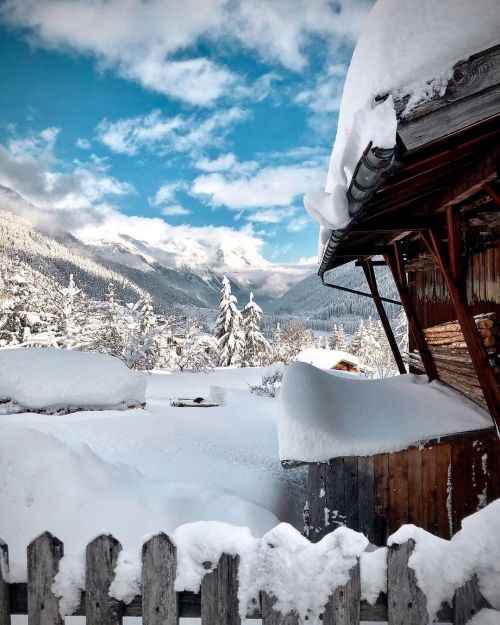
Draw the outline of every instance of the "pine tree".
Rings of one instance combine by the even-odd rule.
[[[251,292],[249,301],[243,311],[243,327],[245,344],[243,358],[242,362],[243,366],[257,366],[261,365],[265,362],[268,355],[269,347],[269,343],[261,332],[260,326],[263,313],[261,308],[255,302],[253,298],[253,292]]]
[[[403,354],[407,354],[409,350],[408,322],[403,306],[401,307],[400,311],[396,319],[394,331],[395,336],[397,344],[401,353]]]
[[[69,282],[67,287],[58,287],[58,293],[56,305],[57,313],[57,319],[56,338],[58,346],[67,349],[81,349],[87,346],[92,340],[89,332],[90,328],[90,323],[93,317],[90,305],[83,293],[76,285],[73,274],[70,274]]]
[[[160,350],[158,339],[159,330],[151,296],[148,293],[144,298],[140,299],[135,305],[131,307],[132,317],[129,321],[129,333],[128,340],[125,346],[123,355],[126,363],[129,368],[144,370],[150,370],[154,368],[159,360]]]
[[[345,331],[344,327],[341,323],[339,326],[335,325],[329,338],[329,349],[346,352],[348,352],[349,348]]]
[[[215,326],[215,336],[218,342],[219,354],[219,366],[240,365],[243,355],[245,344],[245,339],[242,327],[242,316],[236,305],[237,301],[236,297],[232,295],[230,283],[225,275],[222,281],[222,289],[218,315]]]
[[[96,348],[99,352],[118,357],[122,357],[126,335],[126,321],[121,306],[116,302],[114,286],[111,282],[108,287],[107,299],[104,314],[100,320],[100,324]]]

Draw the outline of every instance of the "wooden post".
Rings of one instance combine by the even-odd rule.
[[[447,223],[448,241],[450,260],[450,269],[455,280],[460,281],[463,276],[462,247],[462,242],[460,222],[460,215],[456,207],[450,205],[447,209]]]
[[[109,596],[109,589],[112,582],[119,554],[121,550],[121,545],[112,535],[101,535],[88,544],[86,550],[86,625],[121,625],[122,619],[120,602],[116,599]]]
[[[403,374],[407,372],[391,326],[378,290],[372,259],[368,259],[361,264],[377,310],[389,344],[395,361],[400,374]]]
[[[262,614],[262,625],[299,625],[298,615],[294,613],[283,615],[279,612],[274,610],[274,606],[276,602],[275,598],[270,596],[265,592],[261,592]]]
[[[10,598],[9,585],[7,580],[8,576],[9,564],[8,545],[0,538],[0,625],[10,625],[11,621],[10,614]]]
[[[405,310],[412,335],[420,355],[426,373],[431,381],[438,378],[438,374],[421,326],[420,324],[408,290],[401,249],[396,241],[392,250],[388,251],[385,256],[387,264],[391,271],[402,303]]]
[[[456,591],[453,601],[453,625],[465,625],[481,608],[490,607],[488,603],[480,592],[478,582],[478,577],[474,574],[470,581],[469,581]]]
[[[455,279],[449,269],[447,255],[436,231],[431,230],[420,235],[435,259],[444,280],[447,286],[451,301],[455,309],[469,353],[488,407],[497,428],[497,432],[500,436],[500,393],[493,369],[489,362],[478,332],[472,312],[467,302],[467,297],[463,284]]]
[[[241,620],[239,615],[238,592],[238,578],[239,556],[231,556],[223,553],[215,570],[205,575],[201,585],[201,625],[241,625]]]
[[[361,594],[360,569],[359,562],[349,571],[349,581],[343,586],[336,588],[325,607],[325,611],[323,615],[323,621],[324,625],[360,625],[360,608]]]
[[[142,579],[141,583],[142,593],[142,612],[144,625],[177,625],[179,621],[179,611],[178,596],[174,588],[177,562],[176,548],[167,535],[160,533],[152,538],[143,545],[142,554]]]
[[[388,625],[428,625],[428,617],[425,595],[417,585],[414,571],[407,565],[415,544],[412,539],[405,543],[391,546],[388,551],[388,594],[387,598],[388,608]]]
[[[47,531],[29,543],[27,550],[28,574],[28,625],[63,625],[63,620],[59,611],[59,602],[52,592],[52,586],[59,567],[59,563],[63,555],[63,543]]]

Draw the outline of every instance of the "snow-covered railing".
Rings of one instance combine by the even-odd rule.
[[[311,624],[321,622],[325,625],[359,625],[360,621],[386,621],[391,625],[423,625],[429,622],[426,597],[417,584],[415,572],[408,564],[414,545],[413,540],[391,545],[387,551],[387,594],[382,593],[373,605],[361,600],[360,561],[350,568],[345,584],[332,589],[321,614],[300,617],[294,613],[283,615],[275,610],[276,598],[263,591],[250,614],[242,614],[239,599],[239,556],[223,554],[217,563],[203,562],[206,570],[199,593],[176,592],[177,550],[170,538],[162,533],[152,537],[143,545],[140,593],[128,605],[111,596],[110,590],[121,549],[120,543],[111,535],[100,535],[86,546],[85,589],[81,594],[79,605],[73,614],[86,616],[87,625],[120,625],[124,616],[142,617],[144,625],[177,625],[179,617],[201,617],[202,625],[240,625],[243,617],[262,620],[263,625],[298,625],[305,620]],[[62,625],[64,620],[53,586],[64,551],[63,543],[47,531],[30,543],[27,549],[28,583],[9,583],[8,546],[0,540],[0,625],[10,625],[10,615],[27,614],[29,625]],[[455,592],[452,609],[444,604],[438,614],[439,621],[463,625],[479,610],[488,605],[479,590],[477,579],[474,574],[472,579]],[[298,556],[297,569],[302,565]]]

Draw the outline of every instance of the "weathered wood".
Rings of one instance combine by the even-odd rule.
[[[498,116],[498,112],[500,93],[500,84],[472,96],[453,103],[448,106],[416,119],[409,122],[398,124],[398,135],[402,143],[409,153],[427,144],[459,132],[484,120]]]
[[[374,458],[372,456],[358,458],[358,509],[359,531],[366,535],[371,542],[376,542],[377,536],[375,526],[375,489]]]
[[[447,288],[466,341],[468,349],[478,377],[488,408],[497,427],[497,431],[500,435],[500,391],[496,381],[494,373],[485,352],[478,333],[475,321],[467,301],[467,297],[462,285],[455,280],[449,270],[445,251],[437,232],[431,231],[419,234],[435,259]]]
[[[323,621],[324,625],[359,625],[360,621],[360,597],[361,593],[360,572],[359,562],[349,571],[349,579],[345,586],[337,587],[329,599],[323,615]]]
[[[478,502],[475,484],[473,478],[474,449],[470,440],[464,440],[451,442],[451,477],[452,499],[453,527],[455,533],[460,529],[462,519],[476,511]]]
[[[414,541],[410,540],[400,545],[394,545],[389,548],[388,555],[388,625],[427,625],[428,618],[425,595],[417,585],[415,573],[407,564],[414,547]]]
[[[364,261],[362,266],[371,293],[373,297],[373,301],[375,305],[390,347],[399,372],[402,374],[406,373],[406,368],[404,363],[390,323],[382,301],[380,297],[373,265],[371,259]]]
[[[389,495],[388,514],[389,528],[390,532],[394,532],[402,525],[407,523],[408,515],[408,459],[405,451],[389,454]]]
[[[261,592],[262,616],[262,625],[299,625],[299,619],[297,614],[292,613],[284,615],[273,609],[276,603],[276,599],[265,592]]]
[[[456,591],[453,600],[453,625],[466,625],[469,621],[477,612],[483,608],[490,607],[488,603],[479,590],[478,578],[475,574],[470,581],[469,581]]]
[[[389,533],[387,512],[389,499],[388,486],[389,475],[388,458],[388,454],[378,454],[374,457],[375,491],[375,530],[376,538],[374,542],[378,545],[385,545]]]
[[[450,539],[453,534],[452,509],[451,490],[451,447],[450,443],[443,443],[436,446],[436,501],[437,523],[437,535],[446,539]]]
[[[122,625],[122,606],[118,600],[109,596],[109,589],[112,582],[119,554],[121,550],[121,545],[112,535],[101,535],[88,544],[86,550],[86,625]]]
[[[421,356],[425,371],[430,380],[437,379],[438,375],[433,359],[424,335],[412,300],[409,294],[401,249],[397,243],[395,243],[392,250],[388,251],[385,255],[386,262],[390,269],[408,320],[409,327],[417,348]]]
[[[452,77],[448,81],[444,94],[440,92],[413,107],[406,112],[406,106],[411,96],[396,97],[394,104],[399,118],[409,121],[445,107],[452,103],[490,88],[500,83],[500,46],[496,46],[476,54],[455,64]]]
[[[52,592],[52,585],[59,568],[59,564],[64,552],[63,543],[47,531],[29,543],[27,550],[28,574],[28,625],[63,625],[63,620],[59,612],[59,602]]]
[[[238,601],[238,577],[239,557],[223,554],[214,570],[204,576],[201,587],[201,625],[241,625]]]
[[[358,457],[346,457],[344,460],[344,477],[345,499],[345,523],[348,527],[357,531],[359,530],[359,512],[358,499],[359,495],[358,482]]]
[[[8,580],[9,562],[8,546],[0,537],[0,625],[10,625],[11,621],[10,614],[10,596]]]
[[[416,525],[421,525],[422,521],[423,501],[422,459],[422,451],[417,448],[409,448],[406,453],[408,458],[408,523],[412,523]],[[427,493],[424,494],[427,498]]]
[[[387,595],[381,594],[374,606],[361,600],[361,621],[387,622]],[[180,618],[199,618],[201,613],[201,602],[199,594],[184,591],[179,593],[180,613]],[[27,594],[26,583],[9,583],[11,614],[16,615],[27,614]],[[122,605],[123,617],[142,617],[142,611],[141,597],[137,596],[131,603]],[[451,622],[451,609],[447,604],[443,604],[438,614],[439,622]],[[82,592],[80,604],[73,614],[76,616],[85,616],[86,601],[85,592]],[[261,612],[257,610],[247,615],[246,619],[261,619]]]
[[[423,498],[423,506],[421,522],[421,526],[428,531],[432,533],[436,533],[437,527],[437,505],[436,460],[436,447],[427,447],[422,450],[422,487],[424,495]]]
[[[176,547],[165,533],[160,533],[149,540],[143,545],[142,554],[142,576],[141,580],[142,598],[142,617],[144,625],[177,625],[179,621],[178,595],[174,588],[177,564]]]

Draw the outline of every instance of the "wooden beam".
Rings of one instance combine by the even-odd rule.
[[[500,209],[500,183],[497,181],[492,181],[485,184],[483,188],[486,192],[497,205]]]
[[[438,378],[437,370],[428,346],[421,326],[416,313],[408,288],[400,244],[396,242],[391,250],[385,256],[387,264],[391,270],[399,295],[407,316],[410,329],[417,348],[420,354],[425,371],[431,381]]]
[[[462,233],[460,221],[460,214],[455,206],[448,206],[446,214],[447,218],[448,247],[450,262],[450,267],[454,280],[459,281],[462,279],[463,273],[462,248]]]
[[[393,355],[400,374],[403,374],[407,372],[391,326],[384,307],[380,297],[373,266],[373,262],[371,259],[363,262],[362,267],[378,313]]]
[[[374,267],[379,266],[387,266],[387,264],[385,260],[373,260],[372,258],[371,262]],[[364,261],[358,260],[355,262],[355,266],[358,267],[362,267]]]
[[[500,437],[500,393],[493,369],[489,362],[476,325],[471,309],[468,304],[463,282],[456,280],[450,268],[450,262],[438,233],[434,229],[425,233],[421,233],[421,237],[435,260],[445,282],[466,342],[468,350],[489,410],[497,428],[497,431]]]

